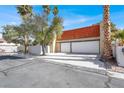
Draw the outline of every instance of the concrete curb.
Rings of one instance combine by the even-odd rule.
[[[82,66],[78,66],[70,64],[62,63],[51,61],[44,60],[46,61],[44,62],[47,62],[58,65],[64,65],[65,67],[69,67],[74,69],[82,71],[86,71],[95,73],[103,75],[104,75],[108,74],[106,72],[106,68],[105,70],[101,69],[98,69],[90,68]]]
[[[48,61],[44,60],[47,62],[58,65],[64,65],[65,67],[69,67],[74,69],[82,71],[86,71],[95,73],[103,75],[107,75],[107,76],[120,79],[124,79],[124,74],[110,71],[109,72],[106,68],[105,70],[101,69],[88,68],[88,67],[81,66],[71,65],[73,64],[60,63],[52,61]]]
[[[116,72],[108,71],[107,70],[107,75],[114,78],[124,79],[124,74]]]

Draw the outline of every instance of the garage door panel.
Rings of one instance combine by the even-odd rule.
[[[70,42],[68,43],[61,43],[61,52],[66,53],[70,53]]]
[[[72,53],[99,53],[99,41],[88,41],[86,42],[72,42]]]

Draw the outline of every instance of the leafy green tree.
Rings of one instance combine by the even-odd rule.
[[[119,39],[119,43],[122,47],[124,44],[124,30],[118,30],[120,31],[116,32],[116,39]]]
[[[114,40],[119,39],[120,43],[120,45],[124,45],[124,30],[120,30],[115,26],[117,25],[111,22],[111,37],[112,41],[116,41]]]
[[[27,24],[28,21],[29,21],[33,14],[33,12],[32,12],[32,6],[29,5],[19,5],[19,6],[17,6],[17,11],[20,15],[22,18],[24,24]],[[23,34],[24,34],[24,47],[25,47],[25,54],[28,52],[28,43],[29,43],[29,40],[28,41],[29,33],[31,32],[29,30],[26,30],[24,31],[24,29],[23,29]],[[24,26],[21,26],[24,27]],[[22,32],[20,31],[20,32]],[[22,24],[23,25],[23,24]],[[26,28],[27,29],[27,28]],[[29,31],[29,32],[28,32]]]
[[[8,43],[12,43],[10,42],[18,44],[19,43],[18,38],[19,34],[16,30],[15,32],[15,28],[14,30],[15,26],[13,25],[6,25],[2,27],[3,29],[3,37]]]
[[[114,41],[117,39],[117,34],[119,29],[117,29],[116,24],[115,25],[112,21],[110,27],[111,25],[111,40]]]
[[[119,38],[123,40],[124,40],[124,30],[119,30],[117,36],[117,38]]]
[[[30,20],[25,21],[18,26],[16,26],[15,25],[14,30],[19,33],[18,39],[22,42],[19,42],[25,46],[25,51],[28,45],[29,47],[29,42],[32,40],[30,39],[33,32],[33,26],[31,18]],[[28,53],[26,51],[23,52]],[[27,42],[28,42],[28,43],[27,44]]]

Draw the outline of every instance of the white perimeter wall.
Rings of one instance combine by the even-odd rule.
[[[43,54],[42,53],[42,47],[39,45],[35,45],[37,46],[29,46],[29,53],[39,55]]]
[[[124,48],[124,46],[117,46],[116,49],[116,59],[119,66],[123,66],[124,68],[124,53],[122,52],[122,48]]]
[[[0,32],[0,39],[2,39],[2,34]]]
[[[40,45],[36,45],[34,46],[29,46],[29,53],[37,55],[42,55],[42,46]],[[48,45],[46,48],[46,53],[50,53],[50,47]]]
[[[5,53],[13,53],[17,52],[17,47],[19,47],[13,44],[0,44],[0,51],[1,49],[4,50]]]

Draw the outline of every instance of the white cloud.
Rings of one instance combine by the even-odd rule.
[[[69,17],[65,19],[64,20],[64,26],[69,26],[73,25],[80,24],[84,23],[88,21],[99,20],[101,19],[102,21],[102,14],[95,16],[86,16],[77,14],[76,16],[76,14],[72,15],[73,14],[69,15]]]
[[[84,22],[88,19],[83,17],[78,18],[80,17],[74,17],[76,18],[69,19],[65,19],[64,22],[64,26],[74,25],[75,24],[79,24]]]
[[[2,13],[0,13],[0,18],[5,18],[15,20],[20,20],[20,17],[18,15],[14,14]]]
[[[111,18],[111,20],[115,25],[116,23],[116,27],[120,29],[124,29],[124,20],[123,22],[124,17],[123,14],[124,16],[124,11],[117,11],[119,12],[115,12],[110,14]]]
[[[2,27],[1,29],[2,26],[7,24],[16,25],[20,23],[21,22],[21,18],[16,14],[15,13],[13,14],[5,13],[1,12],[0,15],[0,19],[2,19],[0,22],[0,32],[2,32]]]
[[[120,12],[115,12],[110,14],[110,15],[112,19],[124,18],[123,14],[124,16],[124,11],[118,11]]]
[[[65,28],[67,26],[73,26],[74,24],[74,26],[78,24],[82,24],[86,22],[92,21],[96,20],[95,21],[97,20],[98,22],[100,20],[101,22],[102,18],[101,20],[102,14],[94,16],[92,16],[84,15],[73,11],[76,11],[76,9],[66,8],[68,9],[61,9],[60,15],[63,15],[64,20],[64,24]]]
[[[14,25],[18,24],[15,22],[9,22],[8,24]]]

